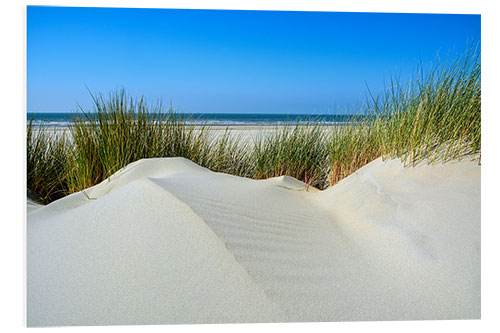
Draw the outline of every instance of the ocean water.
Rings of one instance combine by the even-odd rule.
[[[348,121],[353,117],[352,115],[316,114],[256,114],[220,113],[206,113],[184,114],[176,114],[183,118],[189,123],[205,124],[212,126],[270,126],[290,124],[298,124],[318,121],[325,125],[330,125],[342,123]],[[67,113],[35,113],[27,112],[27,121],[33,118],[33,125],[38,126],[42,125],[49,126],[68,126],[72,121],[75,116],[82,117],[82,113],[75,113],[71,112]]]

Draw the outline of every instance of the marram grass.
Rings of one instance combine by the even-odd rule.
[[[301,125],[290,125],[277,128],[272,132],[258,137],[252,142],[247,142],[227,130],[221,135],[214,135],[207,126],[182,118],[170,108],[165,110],[160,102],[150,108],[143,99],[128,98],[124,90],[107,96],[93,95],[94,112],[79,111],[66,133],[58,134],[43,126],[35,127],[30,120],[27,129],[27,188],[46,203],[97,184],[131,162],[144,158],[181,156],[212,170],[249,178],[260,179],[284,175],[289,175],[321,189],[331,186],[376,158],[400,158],[409,166],[424,161],[432,163],[477,156],[481,149],[481,76],[480,53],[477,48],[468,50],[456,61],[438,63],[425,74],[422,68],[407,84],[401,84],[396,78],[391,79],[389,88],[382,96],[372,98],[364,115],[352,118],[347,124],[327,127],[316,121]]]
[[[27,186],[30,192],[38,197],[42,202],[47,203],[56,199],[63,197],[68,194],[67,187],[65,181],[66,168],[69,163],[68,156],[71,148],[66,137],[43,127],[39,128],[33,127],[31,118],[28,124],[27,133]]]
[[[328,135],[327,130],[317,122],[316,123],[275,128],[273,132],[265,136],[259,136],[255,142],[253,149],[255,168],[254,178],[258,179],[262,179],[284,175],[291,176],[304,181],[309,185],[323,188],[328,174]]]
[[[422,65],[420,71],[405,85],[392,77],[389,88],[382,96],[372,99],[369,105],[370,117],[354,119],[347,126],[334,128],[331,138],[329,153],[330,165],[329,178],[332,185],[374,159],[381,157],[400,158],[409,166],[425,160],[429,163],[442,162],[467,156],[475,157],[481,151],[481,69],[479,48],[469,50],[453,62],[438,62],[425,74]]]

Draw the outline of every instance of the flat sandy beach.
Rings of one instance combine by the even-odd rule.
[[[264,136],[276,132],[276,129],[284,128],[284,125],[255,126],[224,126],[207,126],[208,132],[216,138],[222,136],[229,129],[231,136],[236,137],[241,139],[241,143],[253,143],[253,140],[260,136]],[[64,126],[54,126],[50,127],[45,127],[46,133],[53,135],[60,135],[68,132],[68,127]],[[330,131],[334,126],[322,126],[326,131]],[[195,126],[198,130],[202,127],[199,126]],[[34,127],[34,131],[37,132],[37,127]]]
[[[56,201],[46,206],[31,206],[27,217],[27,318],[29,326],[267,322],[451,319],[480,319],[480,167],[475,160],[405,168],[399,160],[375,160],[334,186],[323,191],[305,189],[304,183],[287,176],[263,180],[253,180],[210,171],[182,158],[157,158],[134,162],[96,186]]]

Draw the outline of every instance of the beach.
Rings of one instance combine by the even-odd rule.
[[[268,322],[451,319],[479,319],[481,315],[480,300],[480,167],[477,162],[467,160],[405,168],[400,160],[375,160],[335,185],[323,191],[311,188],[307,191],[304,183],[288,176],[257,180],[209,171],[184,158],[153,158],[133,162],[98,185],[32,210],[27,217],[28,326],[38,326]]]
[[[26,264],[25,321],[28,327],[385,321],[481,320],[489,317],[481,301],[491,294],[482,291],[481,250],[481,189],[482,118],[481,33],[483,24],[480,12],[453,14],[392,13],[273,9],[225,10],[42,6],[32,5],[23,8],[25,53],[23,114],[25,183],[25,257],[18,262]]]
[[[209,135],[216,139],[222,137],[227,130],[234,139],[240,139],[242,143],[252,144],[256,138],[264,136],[264,137],[286,127],[292,127],[296,126],[292,124],[286,125],[267,125],[263,126],[255,125],[231,125],[228,124],[224,125],[210,125],[204,126]],[[53,136],[67,135],[70,139],[69,130],[69,126],[63,125],[61,126],[44,126],[43,130],[47,133]],[[331,130],[334,126],[332,125],[322,125],[322,127],[326,132]],[[203,126],[199,125],[195,126],[196,131],[200,131]],[[42,127],[33,127],[35,134]]]

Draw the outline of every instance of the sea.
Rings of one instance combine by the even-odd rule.
[[[191,114],[183,113],[177,113],[176,115],[184,120],[188,123],[204,124],[210,126],[267,126],[286,125],[305,124],[309,122],[319,122],[324,125],[331,125],[344,123],[349,121],[354,116],[350,115],[328,114],[272,114],[250,113],[195,113]],[[32,120],[33,126],[69,126],[75,117],[81,117],[82,113],[68,112],[27,112],[27,121]]]

